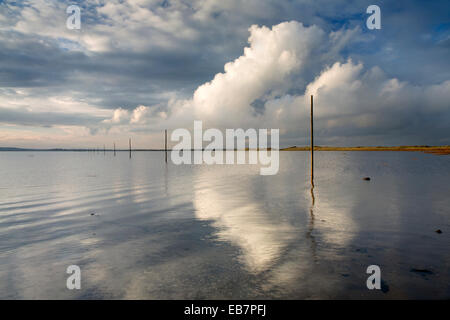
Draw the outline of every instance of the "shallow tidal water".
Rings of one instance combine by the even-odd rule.
[[[259,165],[184,165],[164,164],[164,152],[134,152],[130,160],[126,152],[111,153],[63,152],[0,152],[0,299],[369,299],[450,299],[450,157],[413,152],[316,152],[314,188],[310,186],[309,152],[280,152],[280,170],[275,176],[259,176]],[[66,267],[77,264],[81,269],[81,290],[66,289]],[[382,290],[368,290],[366,269],[370,264],[381,267]],[[362,181],[367,175],[372,181]]]

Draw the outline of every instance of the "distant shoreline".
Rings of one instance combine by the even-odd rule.
[[[26,151],[31,152],[29,151],[50,152],[96,152],[100,153],[107,152],[114,152],[114,149],[93,149],[77,148],[79,149],[74,148],[70,149],[58,148],[45,149],[31,148],[24,148],[4,147],[0,147],[0,152],[3,151],[14,151],[21,152]],[[164,151],[164,149],[131,149],[132,152],[139,151]],[[115,152],[128,152],[131,150],[127,149],[116,149]]]
[[[421,152],[437,154],[450,154],[450,146],[369,146],[347,147],[341,147],[319,146],[315,146],[313,151],[398,151]],[[311,147],[300,147],[295,146],[281,149],[279,150],[283,151],[310,151]]]
[[[313,151],[398,151],[421,152],[446,155],[450,153],[450,146],[445,146],[368,146],[346,147],[320,146],[315,146]],[[31,152],[31,151],[48,152],[91,152],[96,153],[109,152],[113,152],[113,149],[82,149],[84,148],[76,149],[66,149],[60,148],[42,149],[7,147],[0,147],[0,151],[15,151],[22,152],[26,151]],[[310,151],[310,146],[304,146],[300,147],[296,146],[293,146],[279,149],[281,151]],[[157,152],[165,151],[164,149],[131,149],[132,152],[151,151],[159,151]],[[115,152],[129,152],[129,149],[116,149]],[[169,148],[167,151],[171,151]],[[194,151],[193,149],[189,151]]]

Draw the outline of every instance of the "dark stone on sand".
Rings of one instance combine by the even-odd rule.
[[[439,234],[440,234],[443,232],[439,229],[438,228],[435,232]]]
[[[428,275],[434,274],[433,272],[427,269],[413,268],[411,268],[410,272],[413,272],[421,274],[430,274]]]
[[[372,180],[369,178],[371,177],[364,177],[363,180],[368,181]]]
[[[383,293],[387,293],[389,290],[389,286],[382,278],[381,281],[381,290]]]
[[[93,216],[96,214],[94,213],[89,214],[92,216]]]

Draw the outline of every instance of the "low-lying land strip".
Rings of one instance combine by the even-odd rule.
[[[369,146],[347,147],[341,147],[319,146],[315,146],[314,149],[316,151],[409,151],[430,153],[444,155],[450,154],[450,146]],[[284,151],[310,151],[310,147],[306,146],[302,147],[293,146],[279,150]]]

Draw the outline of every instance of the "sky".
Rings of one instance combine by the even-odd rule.
[[[0,1],[0,147],[53,148],[91,148],[116,145],[125,149],[131,136],[135,148],[162,148],[164,144],[164,129],[193,128],[193,120],[203,120],[203,128],[276,128],[280,130],[280,147],[307,145],[309,141],[309,95],[314,95],[315,144],[335,146],[386,145],[450,145],[450,1],[416,1],[230,0],[114,0],[60,1],[32,0],[27,1]],[[365,10],[372,4],[379,5],[381,14],[381,29],[368,29],[366,23],[370,15]],[[80,7],[81,29],[69,29],[66,24],[68,18],[67,7],[74,4]]]

